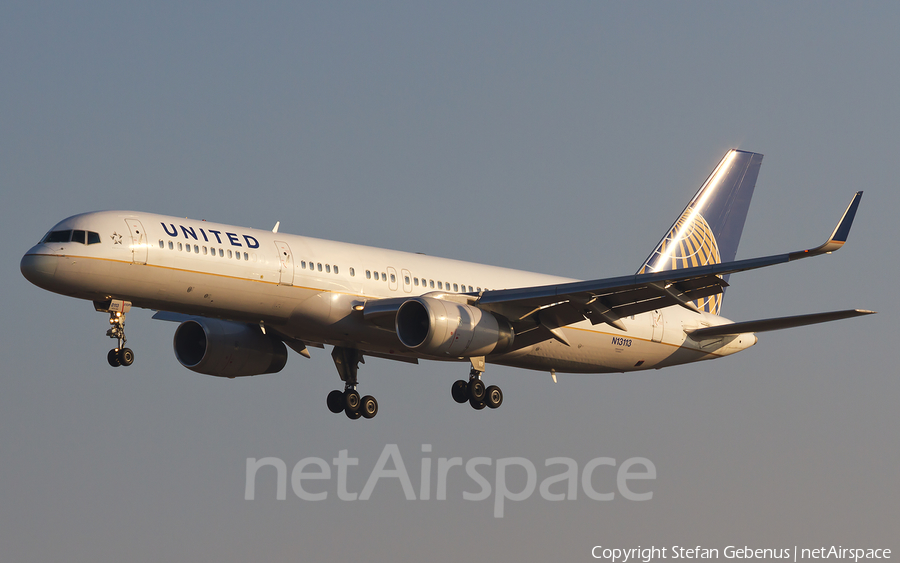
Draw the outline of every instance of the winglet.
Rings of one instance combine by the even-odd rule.
[[[849,232],[856,214],[861,198],[863,192],[859,191],[854,196],[833,232],[827,241],[818,247],[798,252],[791,253],[790,260],[823,254],[832,252],[839,249],[844,245],[848,238]]]

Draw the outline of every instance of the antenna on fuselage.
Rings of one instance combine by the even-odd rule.
[[[272,230],[273,233],[277,233],[280,225],[280,221],[277,221],[275,225]]]

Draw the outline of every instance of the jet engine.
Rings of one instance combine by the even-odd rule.
[[[196,318],[182,322],[176,330],[174,337],[174,349],[176,357],[183,366],[198,373],[229,378],[279,372],[285,366],[287,359],[287,351],[283,341],[264,334],[258,326],[209,318]]]
[[[408,348],[427,354],[437,356],[465,357],[482,356],[492,353],[501,353],[511,348],[514,338],[514,330],[506,319],[473,306],[427,297],[414,297],[401,304],[396,314],[396,332],[402,344]]]

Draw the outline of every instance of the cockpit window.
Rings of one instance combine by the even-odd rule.
[[[101,240],[99,233],[91,231],[77,230],[62,230],[58,231],[50,231],[41,242],[46,243],[54,243],[75,242],[83,244],[99,244]]]
[[[54,243],[69,242],[72,232],[71,230],[65,230],[61,231],[53,231],[49,232],[43,241],[45,243]]]

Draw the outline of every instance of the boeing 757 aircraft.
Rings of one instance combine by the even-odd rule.
[[[153,318],[179,322],[174,337],[174,355],[184,367],[203,374],[232,378],[278,372],[286,366],[288,347],[309,358],[308,346],[333,346],[332,357],[344,387],[328,394],[328,409],[354,419],[375,417],[379,407],[373,396],[358,394],[358,366],[368,356],[417,363],[420,359],[470,362],[469,378],[452,384],[452,398],[478,409],[499,407],[504,397],[499,387],[482,382],[486,362],[550,372],[601,373],[644,370],[727,356],[756,344],[757,333],[873,313],[865,310],[847,310],[733,323],[719,314],[730,274],[836,251],[845,243],[863,192],[857,192],[828,240],[818,247],[759,258],[734,261],[763,156],[759,154],[730,149],[634,275],[583,281],[409,253],[279,233],[278,226],[268,231],[139,212],[108,211],[79,214],[57,223],[21,260],[21,272],[33,284],[53,292],[93,302],[95,310],[109,314],[109,336],[118,343],[107,355],[110,366],[131,365],[135,354],[125,346],[125,315],[132,306],[157,310]]]

